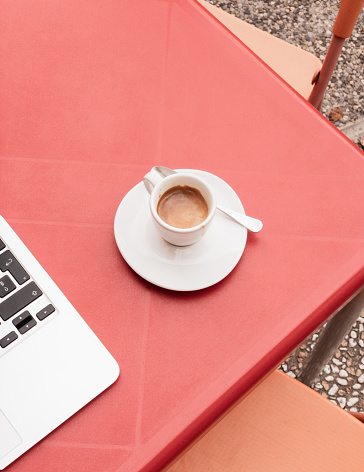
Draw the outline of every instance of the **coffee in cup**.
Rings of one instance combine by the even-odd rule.
[[[157,207],[157,213],[164,222],[174,227],[181,228],[191,228],[200,224],[207,218],[209,210],[206,201],[198,189],[185,185],[177,185],[167,190],[160,198]]]
[[[216,201],[213,190],[205,180],[194,175],[185,173],[176,173],[163,178],[158,177],[152,172],[144,177],[146,181],[153,184],[153,189],[150,196],[150,209],[152,218],[155,226],[162,238],[173,245],[180,246],[185,246],[193,244],[200,240],[211,226],[216,210]]]

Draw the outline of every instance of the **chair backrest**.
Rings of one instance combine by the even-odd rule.
[[[320,110],[323,97],[341,52],[345,39],[350,36],[363,6],[364,0],[342,0],[333,29],[333,36],[323,64],[316,56],[257,28],[213,5],[206,0],[197,0],[226,27],[251,49],[305,98]]]
[[[364,3],[364,0],[341,0],[339,11],[333,27],[333,36],[321,70],[315,80],[315,84],[308,100],[312,105],[319,109],[320,109],[324,94],[335,68],[343,46],[346,39],[350,37]]]
[[[168,472],[263,472],[320,472],[324,471],[339,472],[343,470],[353,472],[362,472],[364,468],[364,425],[342,409],[298,381],[279,371],[275,371],[259,385],[189,449],[167,468]]]

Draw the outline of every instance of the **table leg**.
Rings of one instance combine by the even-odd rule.
[[[325,366],[336,350],[347,333],[353,325],[364,309],[364,288],[330,320],[323,329],[312,350],[301,372],[297,377],[299,381],[309,386],[313,384]]]

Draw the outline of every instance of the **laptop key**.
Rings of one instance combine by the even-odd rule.
[[[27,333],[26,332],[37,324],[34,318],[30,315],[29,311],[26,311],[14,319],[12,321],[14,325],[18,330],[21,334]]]
[[[55,307],[51,304],[48,305],[36,314],[37,318],[41,321],[43,320],[55,311]]]
[[[0,254],[0,268],[2,272],[9,271],[11,274],[20,285],[24,283],[31,278],[14,256],[9,250],[7,250]]]
[[[35,282],[32,281],[20,289],[0,303],[0,316],[4,322],[31,303],[33,301],[41,296],[42,292]]]
[[[6,247],[3,241],[0,239],[0,252],[2,250]]]
[[[6,275],[0,279],[0,298],[2,298],[4,297],[13,291],[16,287],[16,286],[10,278],[10,277]]]
[[[7,347],[10,344],[18,338],[17,334],[13,331],[1,339],[0,340],[0,346],[3,348]]]

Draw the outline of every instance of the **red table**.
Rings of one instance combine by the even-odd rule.
[[[364,165],[362,153],[193,0],[102,0],[23,1],[3,0],[0,12],[0,178],[1,196],[0,211],[118,361],[121,371],[118,382],[7,469],[11,472],[36,470],[118,472],[160,469],[241,395],[245,394],[364,283]],[[237,192],[247,213],[264,221],[263,232],[249,235],[243,257],[229,276],[212,287],[196,292],[175,292],[156,287],[135,274],[120,255],[113,235],[113,220],[120,201],[156,163],[174,168],[202,169],[221,177]]]

